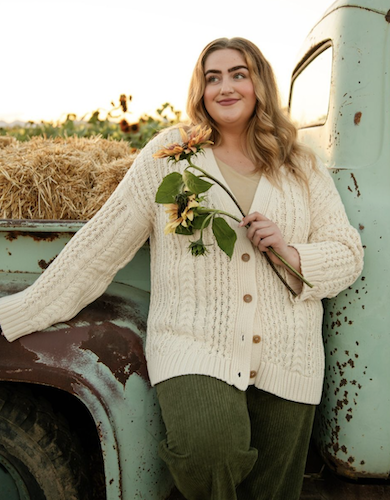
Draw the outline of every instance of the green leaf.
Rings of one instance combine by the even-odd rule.
[[[183,175],[183,179],[190,192],[197,194],[205,192],[209,190],[213,185],[213,184],[206,181],[193,174],[187,170],[184,170]]]
[[[192,235],[194,232],[192,228],[193,227],[185,227],[181,225],[180,225],[176,227],[175,232],[176,234],[187,235]]]
[[[219,217],[215,217],[213,220],[212,229],[215,237],[217,241],[219,247],[231,258],[233,254],[234,248],[235,243],[237,239],[236,233],[223,218]]]
[[[200,215],[197,215],[192,222],[192,225],[194,229],[201,229],[201,227],[204,221],[208,216],[210,214],[204,214]],[[211,219],[208,220],[204,227],[206,228],[209,224]]]
[[[182,175],[178,172],[174,172],[169,174],[164,178],[157,191],[155,201],[162,204],[173,203],[175,202],[175,196],[181,192],[183,181]]]

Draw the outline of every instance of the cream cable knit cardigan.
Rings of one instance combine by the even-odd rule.
[[[205,257],[193,257],[188,250],[189,240],[195,238],[176,234],[163,235],[167,217],[164,207],[154,202],[157,189],[165,174],[186,167],[186,162],[175,164],[151,158],[161,146],[181,140],[177,130],[171,130],[158,136],[145,147],[121,183],[101,210],[72,239],[56,259],[32,286],[22,292],[0,299],[0,321],[4,334],[9,341],[69,319],[102,294],[119,269],[125,265],[150,236],[152,285],[150,309],[147,330],[146,353],[149,375],[153,385],[168,378],[185,374],[203,374],[221,379],[243,391],[250,382],[250,368],[254,334],[262,337],[257,349],[257,373],[253,381],[257,387],[292,401],[316,404],[320,401],[323,380],[324,358],[322,339],[322,298],[333,296],[353,283],[361,272],[363,251],[358,233],[349,223],[342,202],[331,178],[325,168],[310,176],[310,198],[304,188],[286,174],[279,190],[262,176],[250,210],[262,213],[277,223],[287,242],[300,253],[302,274],[315,286],[311,289],[305,285],[295,299],[275,275],[264,257],[245,236],[246,228],[239,228],[235,250],[231,260],[220,250],[210,232],[206,236],[209,252]],[[233,202],[219,186],[209,189],[207,204],[240,216]],[[207,148],[204,155],[197,156],[195,163],[223,182],[211,148]],[[282,267],[281,272],[294,287],[298,284]],[[228,218],[229,223],[237,230],[237,224]]]

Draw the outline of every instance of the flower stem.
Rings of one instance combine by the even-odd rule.
[[[187,168],[191,167],[197,170],[203,174],[203,176],[213,181],[223,189],[228,194],[235,204],[239,210],[243,217],[245,217],[245,214],[238,203],[234,196],[227,188],[224,184],[223,184],[217,179],[199,167],[195,165],[192,163],[190,158],[188,158],[189,167],[187,167]]]
[[[292,266],[277,252],[276,252],[272,246],[267,247],[295,276],[299,279],[306,284],[311,288],[314,286],[309,282]],[[202,209],[202,207],[198,208],[198,213],[203,213],[218,214],[225,215],[237,221],[237,222],[241,222],[241,219],[227,212],[217,209],[212,209],[206,207]],[[245,226],[249,228],[249,225]],[[209,218],[205,219],[208,220]]]
[[[214,217],[215,216],[215,212],[218,212],[218,210],[211,209],[207,209],[207,212],[203,212],[205,213],[209,213],[209,214],[204,220],[201,226],[200,231],[200,239],[202,239],[204,229],[208,223],[208,221]],[[198,208],[198,213],[202,213],[199,210]]]
[[[232,193],[228,190],[226,186],[217,179],[201,168],[193,164],[190,157],[187,160],[189,164],[189,168],[193,168],[197,170],[203,174],[203,176],[213,181],[223,189],[230,197],[233,201],[244,218],[245,214]],[[268,249],[300,280],[304,283],[311,288],[314,286],[306,280],[301,274],[282,257],[274,250],[272,246],[269,246]],[[278,271],[268,255],[265,252],[264,254],[271,266],[274,271],[289,290],[295,297],[297,295],[291,288],[284,279]],[[222,214],[227,216],[241,223],[241,220],[232,214],[215,209],[207,209],[209,213],[213,212]],[[249,228],[249,225],[245,226]]]
[[[214,209],[207,207],[203,207],[199,206],[201,207],[197,207],[197,212],[201,214],[212,214],[212,216],[213,216],[217,214],[225,215],[237,221],[237,222],[241,222],[241,219],[225,211],[218,209]],[[210,219],[208,217],[206,220]]]

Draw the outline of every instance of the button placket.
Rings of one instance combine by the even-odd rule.
[[[240,333],[235,338],[236,345],[240,358],[238,365],[234,371],[234,377],[239,386],[244,386],[250,382],[249,376],[251,367],[251,353],[253,346],[253,339],[254,318],[256,306],[257,289],[256,284],[256,269],[255,267],[256,261],[250,245],[243,245],[239,254],[239,262],[238,262],[240,278],[241,301],[239,325]]]

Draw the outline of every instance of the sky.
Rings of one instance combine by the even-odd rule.
[[[332,0],[200,0],[192,1],[177,0],[0,0],[0,37],[2,44],[0,60],[0,121],[58,121],[73,113],[80,117],[99,108],[103,111],[111,108],[111,101],[118,102],[120,94],[132,95],[130,122],[145,113],[151,114],[166,101],[184,113],[189,80],[199,54],[206,44],[217,38],[239,36],[249,39],[259,47],[274,69],[283,105],[287,102],[290,76],[305,37],[327,8],[332,4]]]

